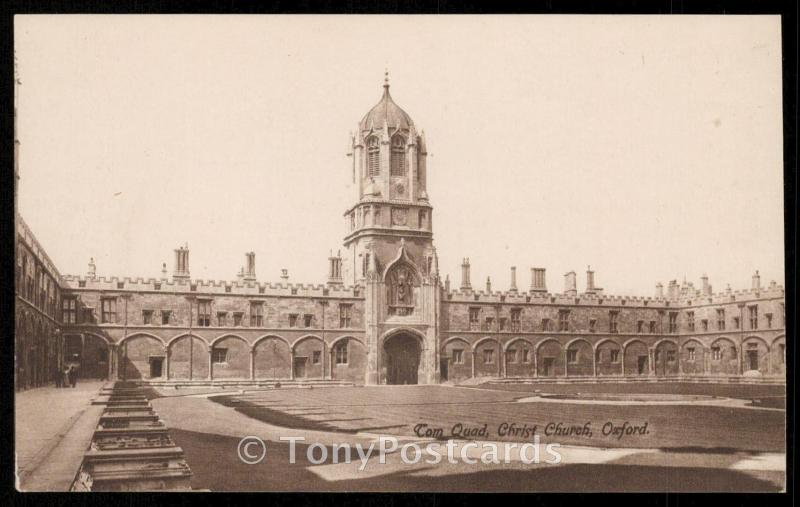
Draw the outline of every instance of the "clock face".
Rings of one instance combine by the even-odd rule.
[[[396,192],[398,195],[403,196],[405,195],[405,188],[403,184],[402,183],[398,183],[395,187]]]

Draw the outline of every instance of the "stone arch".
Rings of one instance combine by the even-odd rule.
[[[189,337],[191,335],[192,338],[202,341],[207,348],[210,345],[208,340],[203,336],[193,331],[191,333],[187,332],[180,333],[171,338],[166,341],[166,345],[169,349],[175,342],[181,339]]]
[[[366,367],[366,346],[361,340],[349,335],[344,335],[337,338],[330,343],[330,356],[329,360],[331,376],[332,379],[346,380],[354,382],[363,382],[365,377]]]
[[[718,337],[710,343],[709,351],[708,372],[714,374],[735,375],[739,375],[739,350],[734,340],[727,337]]]
[[[169,357],[169,377],[176,379],[189,379],[196,380],[209,378],[210,352],[210,346],[205,338],[192,332],[179,334],[168,341],[167,346]]]
[[[379,340],[382,345],[390,338],[397,334],[405,333],[413,335],[418,339],[420,347],[424,350],[426,349],[426,338],[424,334],[418,330],[410,327],[402,326],[400,327],[393,328],[383,333]]]
[[[292,378],[298,379],[311,378],[323,378],[325,367],[323,363],[325,354],[325,343],[320,336],[309,334],[301,337],[294,341],[291,346],[292,360]]]
[[[363,340],[362,340],[351,335],[344,335],[337,337],[331,341],[330,346],[331,348],[339,342],[343,340],[352,340],[359,343],[361,346],[366,347],[366,345]]]
[[[567,376],[590,376],[594,375],[594,349],[589,341],[581,336],[568,342],[564,348],[566,356],[565,365]]]
[[[786,358],[785,335],[780,335],[774,338],[770,346],[771,353],[770,354],[770,374],[786,375]]]
[[[542,377],[553,377],[566,375],[565,364],[565,355],[561,342],[554,338],[548,337],[538,342],[535,351],[537,376]]]
[[[240,336],[235,334],[225,334],[214,339],[210,344],[211,358],[212,378],[249,378],[250,374],[250,368],[251,348],[247,340]]]
[[[440,370],[443,381],[453,381],[455,382],[472,377],[473,353],[472,347],[467,339],[459,336],[454,336],[445,340],[441,347],[441,355],[442,363]]]
[[[272,379],[287,379],[291,378],[291,347],[288,341],[281,336],[273,334],[267,334],[256,339],[252,347],[253,353],[253,373],[255,378],[263,379],[267,378]]]
[[[502,357],[503,348],[499,340],[490,336],[486,336],[476,341],[472,348],[475,377],[488,376],[500,376],[503,358]]]
[[[424,377],[425,357],[425,340],[423,334],[413,329],[399,328],[384,333],[379,351],[379,361],[380,367],[379,382],[389,384],[416,384]]]
[[[608,375],[620,375],[623,373],[622,369],[623,365],[622,357],[623,357],[621,344],[610,338],[603,338],[594,345],[595,371],[597,376]]]
[[[625,375],[646,376],[650,374],[650,364],[649,351],[647,345],[640,339],[635,338],[628,341],[623,344],[623,370]]]
[[[151,333],[143,332],[136,332],[127,335],[120,339],[117,346],[121,347],[129,340],[133,339],[137,337],[147,337],[152,338],[156,340],[160,343],[162,347],[166,347],[167,345],[161,337],[157,335]]]
[[[505,344],[503,348],[503,355],[505,363],[504,369],[506,377],[533,377],[535,374],[535,368],[534,353],[535,347],[532,341],[522,337],[514,337]]]
[[[769,374],[770,370],[770,347],[766,340],[759,336],[755,335],[749,335],[742,341],[741,350],[742,357],[741,358],[743,372],[752,372],[756,371],[763,375]]]
[[[316,340],[323,343],[323,339],[319,336],[314,334],[308,334],[300,337],[295,340],[291,345],[292,351],[304,341],[309,340]]]
[[[705,373],[707,356],[705,346],[697,339],[692,338],[687,340],[681,345],[679,358],[681,362],[681,369],[682,373],[690,375],[695,374],[701,374]]]
[[[467,339],[464,338],[459,336],[456,336],[448,338],[443,342],[442,346],[444,350],[444,347],[452,342],[461,342],[467,347],[471,349],[472,348]]]
[[[676,376],[679,372],[678,344],[674,340],[665,338],[658,341],[654,344],[654,348],[653,357],[655,374],[658,376]]]
[[[122,379],[142,379],[161,378],[165,376],[164,366],[165,344],[159,337],[148,333],[135,333],[124,337],[119,343],[119,373]],[[159,373],[157,363],[161,361],[161,370]]]
[[[209,344],[213,348],[217,342],[221,341],[228,338],[235,338],[245,342],[250,349],[250,344],[245,338],[240,335],[231,333],[227,333],[219,336],[211,340]]]
[[[261,341],[269,339],[275,339],[280,341],[284,343],[288,347],[286,348],[291,348],[291,344],[283,337],[279,335],[275,334],[267,334],[259,337],[254,341],[251,348],[255,349]]]

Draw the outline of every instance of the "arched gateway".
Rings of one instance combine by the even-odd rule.
[[[402,332],[391,336],[384,341],[384,362],[386,374],[385,380],[387,384],[397,385],[410,384],[418,384],[419,368],[421,360],[421,350],[419,339],[415,336],[411,334]]]

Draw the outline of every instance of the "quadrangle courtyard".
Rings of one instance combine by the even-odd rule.
[[[785,490],[785,386],[705,384],[539,384],[485,384],[474,386],[405,386],[282,388],[234,391],[216,388],[152,389],[153,405],[166,423],[176,443],[182,447],[194,474],[192,486],[200,489],[240,491],[776,491]],[[524,463],[517,456],[499,462],[453,463],[402,462],[399,452],[388,453],[383,464],[374,456],[363,469],[354,450],[352,463],[344,463],[339,445],[374,445],[381,436],[395,437],[402,443],[444,445],[445,441],[515,443],[532,442],[534,433],[541,444],[558,443],[562,459],[560,465]],[[265,459],[257,464],[244,464],[237,450],[241,438],[257,435],[266,445]],[[307,447],[315,443],[326,448],[327,459],[310,461]],[[285,437],[303,438],[296,443],[296,463],[289,463],[289,445]],[[478,435],[458,434],[458,427],[481,430]],[[510,434],[511,424],[529,431]],[[431,436],[424,430],[441,429],[441,434]],[[640,431],[624,432],[630,425]]]

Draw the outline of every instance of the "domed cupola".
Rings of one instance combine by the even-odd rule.
[[[389,92],[388,73],[385,78],[383,95],[379,103],[374,106],[362,119],[359,124],[362,134],[372,131],[381,131],[387,126],[389,131],[387,134],[391,135],[399,130],[407,131],[413,126],[413,122],[408,114],[394,102]]]

